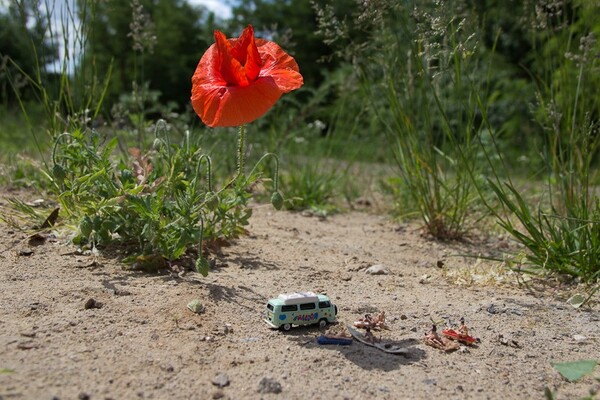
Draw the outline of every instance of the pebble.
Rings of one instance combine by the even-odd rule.
[[[84,309],[100,308],[104,305],[93,298],[89,298],[85,303],[84,305]]]
[[[388,275],[390,272],[388,268],[381,264],[375,264],[377,265],[373,265],[365,270],[365,273],[373,275]]]
[[[277,394],[282,392],[282,385],[278,382],[275,380],[271,378],[264,377],[259,383],[259,385],[257,391],[260,393],[273,393]]]
[[[201,300],[199,299],[194,299],[187,304],[187,308],[193,312],[197,314],[201,314],[204,310],[204,305],[203,305]]]
[[[573,339],[578,342],[586,341],[587,339],[587,337],[582,335],[576,334],[577,335],[573,335]]]
[[[18,253],[19,256],[31,256],[33,254],[33,250],[32,250],[28,248],[23,248],[25,249],[21,249]]]
[[[212,383],[214,385],[220,387],[218,388],[222,388],[229,385],[230,383],[229,377],[224,373],[219,373],[213,378]]]

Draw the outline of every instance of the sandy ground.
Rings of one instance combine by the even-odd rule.
[[[417,226],[392,223],[387,217],[366,212],[352,212],[321,219],[296,213],[274,212],[270,206],[257,206],[247,236],[239,239],[215,258],[215,266],[207,278],[193,272],[150,274],[125,270],[117,257],[81,255],[62,238],[50,238],[42,243],[29,243],[26,234],[0,224],[0,399],[370,399],[542,399],[545,386],[557,391],[560,400],[584,397],[598,383],[589,377],[575,383],[566,382],[552,367],[550,362],[600,358],[600,314],[597,303],[584,310],[575,310],[555,291],[536,292],[504,284],[456,284],[477,276],[485,276],[487,265],[455,254],[486,253],[511,244],[500,237],[467,244],[442,244],[423,237]],[[339,308],[338,323],[325,328],[335,333],[365,314],[385,311],[390,329],[375,333],[381,340],[399,340],[408,347],[408,355],[391,355],[356,342],[349,346],[318,345],[315,339],[322,333],[317,326],[295,327],[288,333],[270,329],[260,317],[268,299],[281,293],[308,290],[327,294]],[[423,344],[422,338],[434,319],[456,322],[462,316],[481,343],[449,354]],[[194,299],[200,299],[206,309],[198,315],[185,306]],[[380,263],[390,273],[370,276],[365,269]]]

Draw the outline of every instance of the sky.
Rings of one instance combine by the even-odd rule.
[[[187,2],[193,5],[200,5],[204,6],[211,11],[213,11],[217,17],[224,19],[231,17],[231,7],[226,3],[230,3],[228,1],[220,0],[187,0]]]
[[[232,13],[230,4],[232,0],[186,0],[189,4],[194,5],[203,6],[214,13],[218,18],[227,19],[231,17]],[[44,10],[47,3],[52,9],[53,5],[55,11],[53,17],[54,21],[56,21],[56,26],[61,26],[59,22],[61,14],[66,15],[66,9],[65,5],[68,4],[72,10],[76,0],[41,0],[41,5]],[[69,46],[69,53],[74,54],[79,53],[77,47],[73,41],[70,41]],[[60,58],[62,61],[65,50],[64,43],[59,39],[59,51],[61,55]],[[0,0],[0,9],[6,9],[12,0]],[[56,63],[48,67],[52,70],[57,71],[61,70],[60,63]],[[69,71],[73,66],[73,60],[71,59],[68,66]]]

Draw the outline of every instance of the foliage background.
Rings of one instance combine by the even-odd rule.
[[[64,195],[56,180],[57,156],[80,146],[99,156],[98,165],[106,174],[104,184],[119,189],[119,180],[137,161],[130,149],[155,160],[154,179],[161,184],[167,175],[183,196],[170,199],[155,191],[156,213],[179,213],[161,207],[171,201],[195,201],[213,191],[204,181],[202,185],[193,172],[205,167],[197,157],[210,154],[215,182],[227,182],[237,165],[235,131],[203,128],[189,106],[190,78],[200,57],[213,40],[214,28],[234,37],[248,24],[253,24],[258,35],[277,42],[298,60],[306,86],[284,97],[265,117],[249,126],[246,157],[252,162],[268,151],[278,153],[281,161],[281,189],[287,200],[286,207],[326,213],[350,206],[355,198],[373,190],[387,190],[396,216],[420,216],[427,231],[439,240],[461,239],[487,216],[523,244],[535,266],[595,280],[600,272],[593,249],[600,243],[597,165],[600,75],[598,71],[600,22],[599,2],[580,0],[451,0],[404,1],[380,0],[243,0],[231,1],[231,17],[225,18],[182,0],[92,1],[9,0],[0,6],[0,102],[2,158],[7,166],[2,175],[6,183],[28,184]],[[373,172],[377,163],[392,166],[394,176],[380,177],[379,189],[350,178],[351,167],[360,165]],[[273,192],[276,164],[263,162],[244,180]],[[248,200],[239,184],[224,198],[239,215]],[[65,175],[80,185],[73,172],[90,162],[72,155]],[[80,219],[103,214],[98,198],[91,209],[70,213]],[[163,120],[168,141],[157,143],[157,122]],[[57,141],[66,131],[71,136],[57,150]],[[203,235],[195,227],[189,243]],[[183,246],[165,257],[174,260]],[[79,49],[61,56],[60,48]],[[166,173],[169,164],[182,169]],[[569,265],[576,254],[577,266]]]

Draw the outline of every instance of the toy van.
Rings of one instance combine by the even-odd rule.
[[[337,308],[326,295],[317,294],[310,292],[296,292],[298,293],[280,294],[277,298],[273,298],[268,301],[265,312],[265,321],[270,327],[287,331],[291,329],[292,325],[303,325],[318,324],[321,329],[330,323],[336,322]]]

